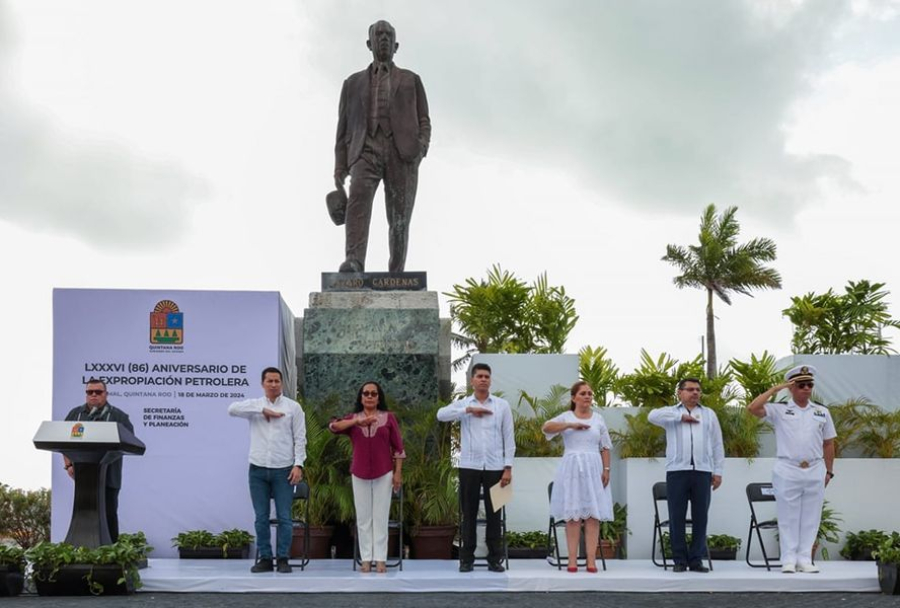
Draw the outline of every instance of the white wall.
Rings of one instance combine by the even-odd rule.
[[[900,521],[896,507],[900,498],[900,459],[869,459],[841,458],[836,460],[834,468],[836,476],[826,491],[826,499],[843,520],[839,525],[842,531],[839,544],[827,545],[832,560],[841,559],[838,553],[846,533],[875,528],[887,531],[900,531]],[[664,459],[626,459],[612,466],[613,500],[628,505],[628,523],[631,533],[627,540],[628,557],[634,559],[650,559],[654,511],[651,490],[654,482],[666,480]],[[741,559],[747,542],[750,514],[745,491],[747,483],[770,481],[774,458],[745,459],[727,458],[722,486],[713,494],[708,534],[728,534],[742,539]],[[508,528],[515,531],[546,530],[549,517],[547,485],[552,479],[558,462],[557,458],[517,458],[514,465],[514,501],[508,508]],[[761,519],[774,517],[774,503],[762,505]],[[769,532],[770,538],[766,548],[777,549],[773,533]],[[758,544],[755,540],[751,558],[759,557]]]

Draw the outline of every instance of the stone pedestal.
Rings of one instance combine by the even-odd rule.
[[[437,293],[426,291],[329,291],[310,294],[309,308],[305,309],[298,333],[299,365],[303,396],[308,403],[317,403],[336,398],[348,407],[354,403],[357,389],[365,380],[375,380],[381,384],[390,400],[405,404],[432,404],[449,391],[449,325],[440,319]]]

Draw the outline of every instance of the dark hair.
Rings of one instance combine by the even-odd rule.
[[[360,412],[363,410],[362,399],[362,394],[364,387],[371,384],[376,387],[378,394],[378,400],[377,409],[381,411],[388,411],[385,395],[383,389],[379,383],[371,380],[365,382],[359,387],[355,404],[354,405],[354,412]]]
[[[477,363],[472,366],[471,373],[471,377],[474,377],[477,371],[482,370],[487,371],[490,376],[492,373],[491,367],[485,363]]]
[[[570,390],[570,395],[571,397],[569,407],[570,411],[574,411],[575,407],[574,398],[577,393],[581,387],[585,385],[590,386],[588,382],[583,380],[580,380],[573,384]]]
[[[266,374],[271,373],[278,373],[279,379],[283,381],[283,378],[281,370],[275,367],[267,367],[262,371],[261,378],[261,382],[265,381]]]
[[[677,387],[678,390],[684,390],[685,384],[689,382],[698,384],[702,389],[701,381],[697,378],[690,377],[688,378],[684,378],[679,381]]]
[[[107,389],[106,383],[103,381],[92,377],[87,381],[86,386],[92,384],[99,384],[103,385],[103,390],[106,391]]]

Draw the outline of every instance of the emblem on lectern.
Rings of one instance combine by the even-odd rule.
[[[162,300],[156,304],[155,308],[150,314],[150,344],[178,345],[183,343],[183,317],[184,313],[180,312],[176,303],[170,300]]]
[[[83,438],[84,432],[84,425],[80,422],[73,425],[71,432],[71,438],[76,439]]]

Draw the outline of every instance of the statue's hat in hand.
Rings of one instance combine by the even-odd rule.
[[[326,205],[331,219],[336,226],[342,226],[345,222],[345,218],[347,202],[347,197],[346,192],[342,189],[337,189],[326,194]]]

